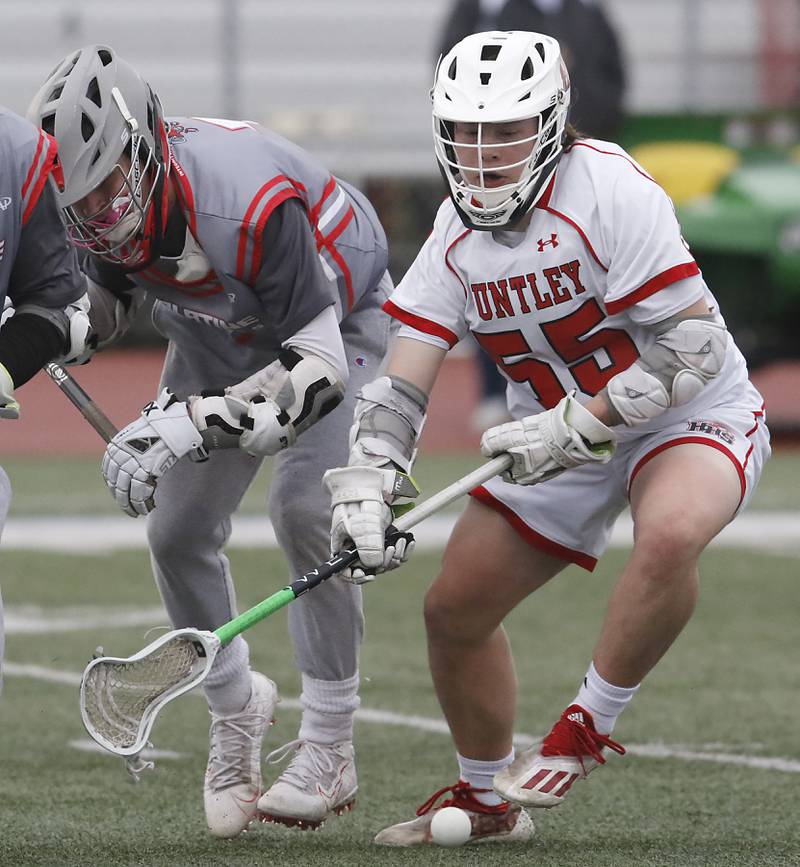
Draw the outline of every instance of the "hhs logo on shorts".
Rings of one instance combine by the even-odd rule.
[[[687,421],[687,431],[715,436],[724,442],[730,445],[734,443],[735,439],[734,433],[725,425],[721,423],[713,421],[693,420]]]

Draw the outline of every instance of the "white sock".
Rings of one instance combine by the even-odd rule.
[[[329,744],[353,740],[354,713],[360,704],[358,690],[360,682],[358,672],[349,679],[338,681],[327,681],[315,679],[303,674],[301,701],[303,709],[299,738],[317,743]]]
[[[236,713],[242,710],[250,698],[252,682],[249,660],[249,648],[241,636],[237,636],[233,641],[218,654],[209,674],[204,683],[204,690],[209,707],[215,715],[224,716]]]
[[[467,758],[459,754],[457,756],[460,772],[460,779],[468,783],[475,789],[488,789],[488,792],[473,792],[473,797],[481,803],[491,807],[503,803],[503,799],[492,790],[493,776],[513,762],[515,755],[513,747],[511,752],[503,759],[491,761],[483,761]]]
[[[638,690],[640,685],[630,688],[614,686],[603,679],[596,670],[592,661],[574,702],[591,713],[598,733],[609,734],[613,731],[618,717]]]

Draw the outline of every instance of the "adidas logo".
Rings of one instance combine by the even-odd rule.
[[[574,722],[584,725],[585,723],[583,713],[579,711],[575,711],[567,715],[567,719]]]

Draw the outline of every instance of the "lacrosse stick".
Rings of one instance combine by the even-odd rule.
[[[138,756],[146,746],[156,716],[166,704],[201,683],[207,676],[218,652],[235,637],[358,560],[358,552],[354,547],[344,550],[214,631],[207,631],[185,628],[168,632],[129,658],[99,657],[90,662],[83,674],[80,690],[81,715],[86,730],[95,741],[110,752],[126,758],[126,765],[134,777],[151,763],[144,763]],[[426,500],[397,519],[387,541],[403,533],[474,488],[510,467],[512,460],[510,455],[503,453]]]
[[[62,366],[52,362],[45,365],[44,370],[96,431],[107,443],[118,433],[115,426],[94,401]]]

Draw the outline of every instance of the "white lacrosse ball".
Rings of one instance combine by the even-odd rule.
[[[433,842],[444,847],[454,847],[463,845],[470,837],[472,828],[470,817],[460,808],[449,806],[437,810],[432,820],[430,828]]]

